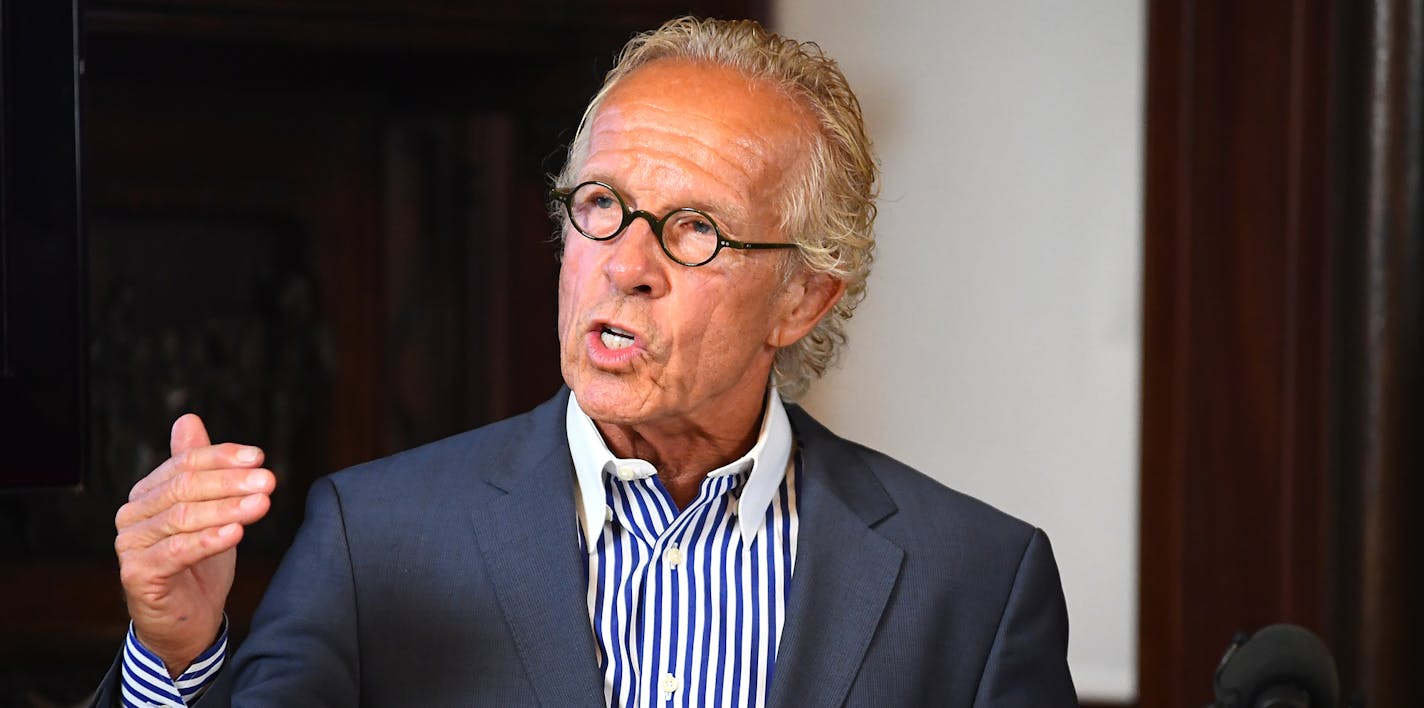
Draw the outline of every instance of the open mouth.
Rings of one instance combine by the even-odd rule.
[[[604,346],[611,350],[618,350],[626,348],[634,344],[635,336],[631,333],[610,326],[604,325],[601,330],[600,338]]]

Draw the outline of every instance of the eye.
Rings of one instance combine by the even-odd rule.
[[[716,236],[716,227],[706,215],[691,209],[685,209],[678,212],[670,221],[670,225],[683,237],[703,237]]]
[[[667,228],[680,238],[693,238],[702,239],[715,236],[716,228],[708,217],[698,212],[690,210],[685,210],[676,213],[669,223]]]
[[[619,209],[619,202],[617,196],[607,189],[599,185],[590,183],[581,186],[573,195],[573,199],[578,206],[588,209]]]

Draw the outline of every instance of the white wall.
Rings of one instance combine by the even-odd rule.
[[[1059,560],[1071,619],[1070,662],[1082,699],[1131,699],[1136,697],[1137,493],[1144,9],[1138,1],[1032,2],[777,0],[772,25],[790,36],[818,41],[840,63],[860,97],[884,170],[877,259],[868,297],[850,327],[851,344],[842,366],[812,391],[806,406],[835,430],[886,452],[1048,531]]]

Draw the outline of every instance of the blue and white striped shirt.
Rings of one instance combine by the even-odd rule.
[[[679,511],[648,461],[615,458],[572,394],[568,404],[567,431],[579,485],[582,543],[588,558],[588,600],[607,706],[763,706],[772,680],[794,565],[798,528],[796,496],[799,471],[792,457],[792,432],[779,396],[770,391],[758,440],[745,456],[708,474],[695,500]]]
[[[147,649],[137,640],[131,624],[124,650],[121,668],[121,701],[126,708],[136,708],[142,706],[183,706],[196,699],[215,678],[222,665],[225,654],[228,636],[225,618],[222,630],[217,642],[196,659],[185,672],[175,680],[170,676],[161,658]]]
[[[793,459],[792,432],[780,397],[773,388],[768,393],[758,440],[743,457],[708,474],[694,502],[679,511],[648,461],[615,458],[571,393],[566,416],[567,434],[576,473],[580,544],[587,552],[589,614],[608,706],[764,706],[773,675],[795,561],[799,526],[797,511],[799,460]],[[225,660],[227,631],[177,680],[170,679],[159,658],[138,642],[130,625],[120,677],[125,706],[183,706],[197,697],[216,677]]]

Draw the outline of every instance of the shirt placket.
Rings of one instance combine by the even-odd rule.
[[[614,515],[647,552],[647,562],[639,569],[634,592],[640,609],[638,625],[634,629],[631,660],[638,666],[638,685],[652,690],[640,690],[636,705],[658,708],[686,703],[681,694],[685,692],[687,667],[683,665],[684,654],[678,650],[678,638],[690,630],[690,618],[682,616],[678,601],[694,593],[688,566],[693,550],[682,541],[690,528],[710,512],[721,496],[739,488],[740,476],[706,479],[697,499],[666,523],[651,509],[644,513],[638,504],[629,502],[614,510]],[[672,507],[672,502],[665,489],[653,478],[627,480],[611,480],[609,484],[625,484],[621,497],[631,500],[636,494],[646,499],[655,495]],[[644,640],[649,638],[646,629],[656,623],[658,630],[651,646],[644,645]]]

